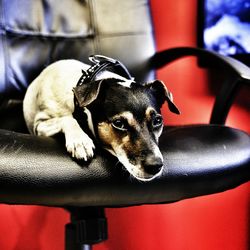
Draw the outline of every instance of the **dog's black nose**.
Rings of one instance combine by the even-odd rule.
[[[158,157],[150,156],[148,156],[144,162],[144,168],[145,172],[149,174],[154,175],[160,172],[162,168],[163,164],[162,159]]]

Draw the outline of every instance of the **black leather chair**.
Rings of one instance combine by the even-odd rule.
[[[0,115],[1,119],[0,130],[0,202],[7,204],[23,204],[62,207],[71,212],[71,221],[66,227],[66,249],[90,249],[92,244],[103,241],[107,238],[107,224],[104,213],[104,208],[130,206],[145,204],[157,204],[174,202],[184,199],[225,191],[250,180],[250,138],[247,133],[223,125],[238,88],[242,84],[250,84],[250,69],[237,61],[220,55],[196,48],[177,48],[155,53],[149,1],[128,0],[124,1],[107,0],[103,1],[72,0],[50,1],[13,0],[11,1],[1,1],[2,10],[0,30]],[[192,55],[206,61],[206,65],[211,65],[226,70],[227,80],[215,103],[210,124],[185,126],[165,127],[160,143],[160,147],[164,157],[164,171],[160,177],[148,183],[142,183],[132,179],[122,168],[117,166],[117,160],[112,156],[100,150],[89,164],[79,165],[68,156],[63,145],[57,139],[38,137],[27,134],[22,114],[22,98],[29,83],[45,66],[56,60],[64,58],[74,58],[86,62],[89,54],[102,54],[116,58],[125,64],[138,81],[148,81],[153,79],[156,70],[183,56]]]

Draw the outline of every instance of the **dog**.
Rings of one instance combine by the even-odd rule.
[[[164,102],[167,101],[170,111],[178,114],[180,113],[173,101],[172,95],[168,90],[162,81],[157,80],[147,83],[137,83],[132,79],[128,79],[120,75],[107,70],[101,71],[90,83],[77,85],[82,75],[82,72],[86,72],[91,66],[73,59],[65,59],[53,63],[46,67],[34,81],[29,86],[25,95],[23,103],[23,108],[24,116],[29,132],[39,136],[52,136],[62,132],[65,137],[66,148],[69,154],[75,159],[87,161],[93,159],[95,147],[94,141],[117,158],[132,176],[141,181],[148,181],[153,179],[161,174],[163,167],[163,158],[158,145],[159,138],[163,129],[163,121],[160,110]],[[87,124],[86,129],[79,124]],[[79,111],[77,116],[74,115],[76,110]]]

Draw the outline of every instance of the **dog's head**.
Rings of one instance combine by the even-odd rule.
[[[172,95],[161,81],[157,80],[146,84],[138,84],[134,82],[128,82],[116,79],[104,79],[74,88],[74,93],[80,107],[84,109],[88,116],[88,120],[89,128],[104,148],[117,157],[127,170],[137,179],[144,181],[150,180],[161,174],[163,163],[163,158],[158,146],[158,141],[163,129],[163,120],[159,110],[166,100],[170,110],[175,113],[179,114],[179,110],[175,105],[173,101]]]

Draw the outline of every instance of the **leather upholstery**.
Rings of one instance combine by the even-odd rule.
[[[120,1],[118,5],[116,0],[74,0],[46,1],[38,0],[34,1],[30,0],[1,0],[0,9],[1,14],[0,27],[0,96],[18,97],[22,97],[28,85],[38,74],[47,65],[56,60],[67,58],[74,58],[86,62],[89,55],[94,54],[101,54],[116,58],[124,63],[131,71],[132,75],[136,75],[137,80],[145,80],[153,77],[153,71],[150,71],[147,64],[149,57],[153,56],[154,50],[153,32],[151,24],[148,0],[134,0]]]
[[[157,203],[165,203],[177,201],[186,198],[223,191],[234,187],[250,179],[249,163],[250,159],[249,149],[250,145],[250,139],[248,135],[234,129],[218,126],[196,125],[165,129],[160,144],[164,159],[164,171],[161,177],[148,183],[143,183],[132,179],[110,154],[98,150],[96,156],[89,164],[79,163],[72,160],[67,154],[63,144],[51,138],[43,138],[0,130],[0,150],[1,154],[0,163],[1,168],[0,175],[0,202],[13,204],[37,204],[53,206],[102,206],[109,207]]]

